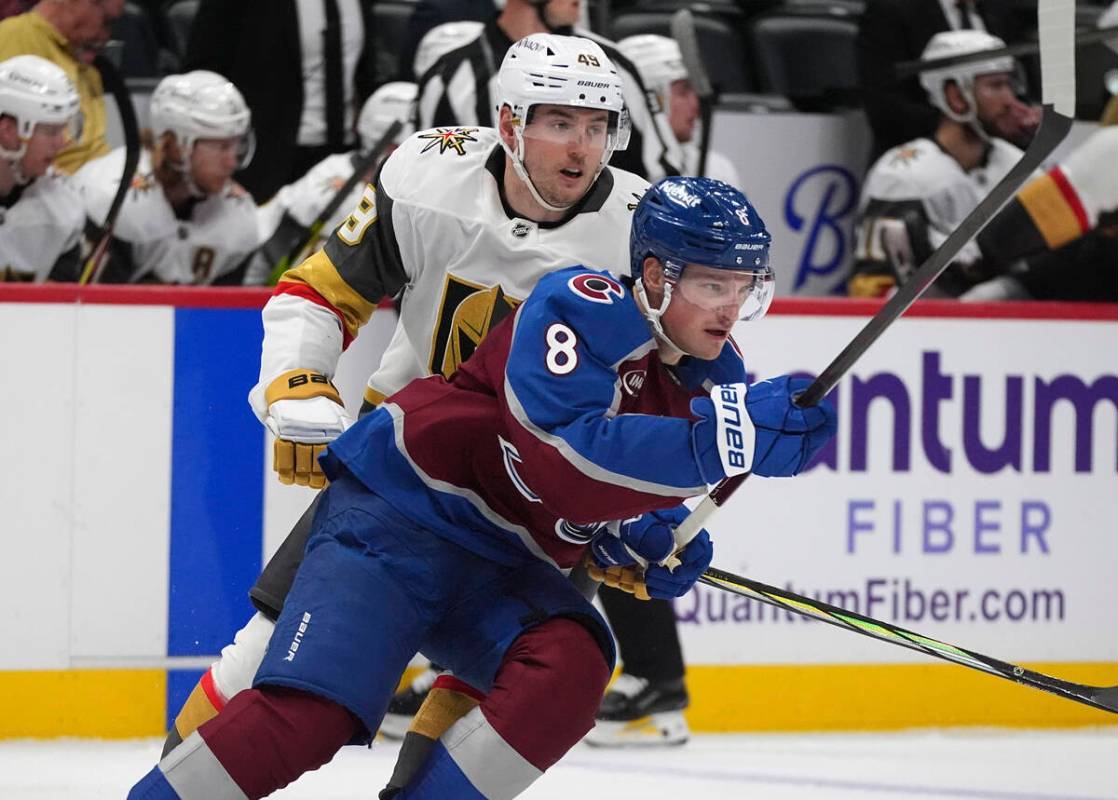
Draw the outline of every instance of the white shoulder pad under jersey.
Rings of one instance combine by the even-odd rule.
[[[492,326],[520,304],[543,274],[579,263],[620,274],[628,274],[628,240],[632,211],[648,185],[641,177],[620,170],[606,169],[573,214],[561,223],[538,223],[516,216],[502,198],[500,179],[505,170],[505,156],[496,131],[489,128],[443,128],[417,132],[386,161],[377,185],[377,209],[382,225],[386,212],[390,217],[392,234],[407,281],[397,328],[379,369],[370,380],[367,398],[375,402],[404,386],[411,379],[432,373],[451,374],[471,353]]]
[[[9,207],[0,206],[0,281],[6,278],[40,282],[45,280],[60,257],[76,247],[79,243],[85,222],[85,215],[80,197],[70,178],[52,170],[23,189],[14,203]]]
[[[144,150],[121,208],[114,230],[114,238],[130,245],[134,266],[131,282],[149,277],[171,284],[208,284],[237,267],[258,246],[256,208],[250,195],[238,185],[230,183],[223,191],[197,201],[188,219],[178,219],[152,172],[150,154]],[[88,215],[97,224],[102,224],[123,169],[124,149],[120,148],[83,167],[77,175]]]

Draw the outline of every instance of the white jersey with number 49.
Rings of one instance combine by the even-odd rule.
[[[250,398],[258,415],[264,415],[263,388],[277,375],[289,369],[312,368],[333,376],[338,356],[384,296],[400,299],[400,319],[381,365],[371,378],[365,399],[374,404],[416,378],[434,373],[450,375],[472,352],[492,327],[520,304],[545,273],[581,263],[627,275],[630,216],[648,183],[632,173],[607,168],[564,222],[537,223],[516,215],[501,190],[506,158],[496,131],[489,128],[443,128],[416,132],[387,159],[373,185],[367,186],[359,204],[318,253],[284,276],[264,311],[265,337],[260,379]]]

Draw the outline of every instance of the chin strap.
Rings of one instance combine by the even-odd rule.
[[[523,162],[522,157],[524,150],[523,132],[521,125],[514,125],[513,129],[516,140],[516,152],[512,151],[502,138],[502,146],[510,159],[517,175],[526,186],[534,200],[542,207],[553,212],[565,212],[578,203],[585,195],[580,196],[576,201],[564,206],[558,206],[548,202],[542,197],[534,185]],[[594,184],[605,166],[606,160],[604,156],[602,161],[595,172],[594,177],[588,186],[587,192]]]
[[[674,343],[666,333],[661,322],[662,316],[666,311],[671,301],[672,285],[669,281],[665,283],[663,300],[658,308],[653,308],[648,299],[642,278],[637,278],[634,285],[640,309],[652,328],[655,337],[663,344],[683,354],[690,355],[685,349]]]
[[[27,141],[20,137],[20,147],[15,150],[10,150],[0,145],[0,158],[9,161],[13,179],[17,185],[26,185],[30,183],[30,179],[24,172],[22,168],[21,161],[27,149]]]

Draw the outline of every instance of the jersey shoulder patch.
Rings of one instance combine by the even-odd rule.
[[[499,139],[496,129],[480,127],[445,127],[420,131],[407,138],[384,162],[377,180],[377,188],[383,188],[395,202],[411,202],[427,205],[461,204],[459,197],[476,192],[476,187],[465,186],[478,175]]]

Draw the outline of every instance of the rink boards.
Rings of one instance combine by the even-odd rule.
[[[6,462],[0,493],[6,554],[0,561],[0,601],[5,613],[0,663],[0,736],[134,736],[159,734],[203,667],[252,613],[245,594],[263,562],[310,500],[309,490],[281,486],[270,475],[269,441],[244,400],[258,368],[263,291],[0,287],[1,364],[8,389],[0,397],[0,434]],[[1016,663],[1089,683],[1118,684],[1118,643],[1110,613],[1118,604],[1116,515],[1118,459],[1118,308],[1105,306],[962,306],[920,304],[879,342],[837,390],[840,434],[813,470],[795,480],[753,480],[746,484],[713,524],[715,565]],[[689,670],[692,726],[700,730],[811,730],[953,725],[1108,725],[1110,716],[702,587],[676,604]],[[779,302],[771,317],[737,331],[755,377],[821,369],[858,330],[877,305],[850,301],[800,300]],[[392,311],[383,308],[344,359],[338,381],[351,408],[392,327]]]

